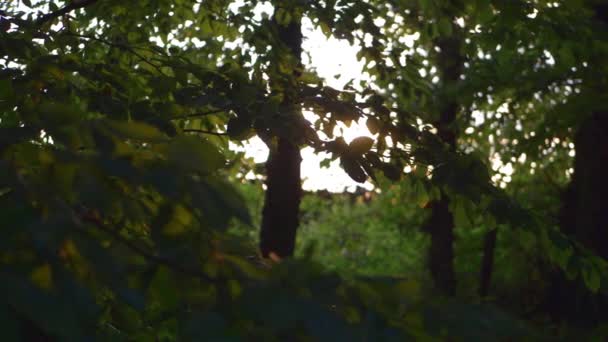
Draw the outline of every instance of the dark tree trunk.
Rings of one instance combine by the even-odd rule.
[[[595,110],[579,127],[574,140],[575,146],[575,157],[571,182],[562,197],[562,207],[560,213],[560,227],[563,232],[604,259],[608,260],[608,206],[606,200],[608,189],[608,112]],[[550,274],[551,285],[548,289],[544,307],[557,319],[563,319],[585,325],[596,326],[608,320],[608,297],[605,290],[596,294],[592,293],[582,285],[582,279],[568,280],[561,270],[553,270]],[[595,73],[586,79],[584,84],[588,91],[606,92],[608,82],[607,75],[599,73],[605,63],[605,55],[601,52],[590,59],[590,69]],[[598,2],[594,5],[596,30],[603,31],[608,27],[608,4]],[[563,293],[569,294],[564,299]]]
[[[431,215],[425,225],[425,230],[431,235],[431,244],[429,249],[428,262],[430,272],[436,287],[447,295],[455,295],[456,281],[454,269],[454,222],[452,214],[449,209],[449,200],[443,191],[441,199],[430,203]],[[456,135],[453,124],[457,116],[459,105],[456,98],[448,91],[458,82],[462,71],[463,59],[460,53],[461,41],[455,36],[439,39],[436,43],[440,50],[437,56],[438,67],[442,80],[442,86],[440,96],[439,120],[434,123],[440,137],[454,152],[456,149]]]
[[[575,138],[575,147],[576,155],[574,165],[574,171],[571,182],[562,197],[562,207],[560,213],[560,222],[561,230],[571,238],[602,257],[608,260],[608,207],[604,198],[608,192],[608,136],[608,113],[596,112],[584,123],[580,126]],[[563,271],[559,269],[551,269],[548,276],[550,285],[547,290],[542,306],[554,319],[559,321],[563,320],[592,328],[608,320],[608,297],[600,292],[596,294],[587,289],[580,278],[571,280],[567,278]]]
[[[263,256],[268,257],[272,253],[281,258],[293,255],[296,237],[296,233],[299,223],[299,209],[302,191],[301,186],[300,167],[301,161],[300,148],[288,137],[280,136],[275,146],[271,143],[269,157],[266,163],[266,186],[265,201],[262,216],[262,224],[260,234],[260,249]],[[301,22],[294,17],[287,26],[281,26],[273,19],[272,23],[277,33],[279,43],[290,55],[286,58],[294,58],[300,65],[302,46]],[[282,108],[291,111],[297,110],[297,84],[295,80],[299,74],[299,70],[293,70],[293,74],[271,80],[272,84],[282,91],[283,97]]]
[[[490,287],[493,270],[494,259],[496,242],[498,229],[493,229],[486,233],[484,239],[483,252],[481,264],[480,277],[479,296],[483,298],[488,296]]]
[[[299,209],[301,194],[300,165],[301,160],[299,147],[285,139],[280,138],[276,151],[271,153],[266,164],[267,175],[265,200],[260,238],[260,248],[263,256],[268,257],[271,251],[280,257],[284,257],[293,255],[295,245],[296,233],[299,222]]]
[[[432,277],[436,287],[445,294],[451,296],[455,294],[456,282],[453,263],[454,257],[453,243],[454,241],[453,230],[454,226],[452,213],[450,212],[448,207],[449,201],[446,197],[442,197],[441,200],[434,201],[429,205],[432,211],[430,217],[426,223],[425,230],[430,234],[431,240],[428,258],[428,266]]]
[[[561,216],[562,231],[592,250],[608,261],[608,206],[605,198],[608,191],[608,134],[608,113],[596,112],[580,128],[575,139],[575,152],[574,171],[571,182],[563,197],[563,206]]]

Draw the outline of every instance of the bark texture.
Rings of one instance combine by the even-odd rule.
[[[268,257],[272,251],[281,258],[293,255],[295,244],[297,228],[299,224],[299,208],[301,196],[300,164],[301,160],[299,147],[285,139],[279,139],[277,149],[270,155],[266,165],[267,178],[266,185],[265,202],[263,210],[262,225],[260,237],[260,248],[263,256]]]
[[[571,182],[563,197],[563,206],[561,216],[562,231],[592,250],[600,256],[608,260],[608,206],[605,197],[608,192],[608,135],[608,113],[596,112],[580,128],[575,139],[575,152],[574,171]]]
[[[493,228],[491,231],[487,232],[484,238],[483,252],[481,265],[480,276],[480,283],[478,295],[482,298],[489,296],[489,290],[491,285],[491,281],[493,270],[495,250],[496,243],[498,230]]]
[[[300,171],[301,157],[299,147],[288,137],[280,135],[275,146],[271,146],[269,157],[266,163],[266,186],[265,201],[262,216],[262,224],[260,234],[260,249],[263,256],[268,258],[272,253],[281,258],[292,256],[295,248],[296,234],[299,223],[299,208],[302,194]],[[296,60],[297,64],[301,64],[302,43],[301,22],[294,19],[287,25],[279,25],[273,17],[272,23],[277,33],[279,48],[286,48],[286,52],[292,55],[288,57]],[[297,84],[295,80],[299,74],[299,70],[294,70],[292,75],[284,75],[275,80],[271,80],[284,94],[282,108],[292,111],[297,110]]]
[[[428,259],[428,266],[436,287],[447,295],[454,295],[456,290],[456,281],[454,269],[454,221],[453,216],[449,209],[449,200],[443,192],[441,199],[434,201],[430,203],[431,215],[424,227],[431,237]],[[440,39],[436,42],[440,50],[437,56],[438,67],[442,80],[442,89],[439,100],[439,120],[434,123],[440,137],[454,152],[456,149],[456,134],[453,125],[458,113],[459,107],[457,100],[450,91],[458,81],[462,72],[463,58],[460,53],[461,40],[456,36]]]

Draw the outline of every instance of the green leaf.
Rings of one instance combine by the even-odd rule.
[[[176,283],[172,274],[168,268],[164,266],[159,266],[148,288],[148,296],[153,300],[159,303],[164,310],[172,310],[178,306],[180,299],[180,293],[176,285]]]
[[[283,8],[279,7],[276,11],[274,17],[277,23],[281,26],[288,26],[292,19],[291,14]]]
[[[137,310],[143,310],[145,305],[143,296],[137,291],[130,288],[127,284],[127,275],[124,265],[118,263],[113,257],[109,250],[100,246],[98,242],[88,237],[74,239],[74,248],[78,250],[78,253],[85,257],[91,266],[89,271],[91,275],[95,275],[97,280],[104,284],[115,293],[120,300]]]
[[[601,280],[600,275],[596,268],[590,263],[585,263],[581,271],[582,273],[585,284],[592,292],[596,293],[599,289],[601,285]]]
[[[227,128],[227,132],[229,136],[233,139],[238,140],[245,140],[251,137],[255,133],[251,128],[251,122],[248,118],[238,117],[233,117],[228,121]]]
[[[156,127],[145,123],[130,121],[132,122],[120,121],[108,121],[107,124],[109,128],[121,138],[126,139],[131,139],[150,142],[160,142],[167,141],[167,137]]]
[[[206,37],[211,36],[213,33],[213,29],[211,25],[211,21],[207,19],[204,19],[201,24],[200,26],[201,32],[205,38]]]
[[[225,160],[223,156],[213,144],[202,138],[190,136],[178,136],[171,141],[168,150],[168,157],[169,161],[174,163],[187,170],[194,171],[198,171],[204,173],[210,173],[216,171],[225,164]]]
[[[468,228],[472,228],[473,224],[463,199],[453,200],[450,203],[451,209],[454,219],[455,224],[459,227]]]
[[[36,325],[42,328],[47,333],[60,335],[64,340],[76,341],[80,341],[84,340],[83,327],[78,319],[78,315],[72,310],[72,306],[68,305],[59,298],[50,293],[41,290],[25,280],[3,273],[0,277],[0,291],[4,297],[4,302],[8,304],[14,311],[33,321]]]
[[[0,79],[0,104],[1,106],[4,102],[8,102],[11,101],[14,96],[14,90],[13,92],[12,82],[8,79]]]
[[[219,201],[227,210],[227,212],[236,217],[246,224],[252,224],[252,222],[248,208],[244,198],[233,186],[224,180],[216,178],[208,182],[209,185],[213,190]]]
[[[453,28],[452,25],[450,18],[446,17],[441,17],[439,20],[438,25],[439,31],[441,35],[448,37],[452,35]]]
[[[422,208],[426,207],[430,199],[430,197],[424,184],[420,181],[416,181],[412,183],[412,196],[418,205]]]

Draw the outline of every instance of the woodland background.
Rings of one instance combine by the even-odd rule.
[[[608,5],[602,0],[367,0],[283,1],[184,0],[12,0],[0,2],[0,331],[4,341],[422,341],[605,340],[608,336],[608,180]],[[302,20],[308,20],[324,34],[360,47],[356,57],[364,64],[365,77],[336,90],[304,63]],[[301,150],[307,146],[337,162],[354,181],[373,184],[374,189],[340,193],[302,191],[300,170]],[[258,164],[234,147],[258,136],[270,150],[267,162]],[[365,124],[371,134],[346,141],[337,128],[355,123]],[[305,120],[302,110],[314,112],[314,120]]]

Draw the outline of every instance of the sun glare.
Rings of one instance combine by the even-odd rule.
[[[367,79],[363,72],[363,62],[356,59],[358,48],[351,45],[346,41],[333,38],[327,38],[320,29],[315,29],[309,20],[303,20],[304,47],[303,62],[307,68],[315,70],[319,76],[325,79],[327,85],[337,89],[342,89],[351,80]],[[374,187],[368,182],[361,184],[354,181],[345,173],[339,165],[339,160],[333,160],[327,168],[320,167],[321,161],[331,156],[327,154],[316,154],[313,149],[308,147],[301,151],[303,160],[301,166],[301,172],[304,190],[326,190],[334,192],[353,191],[358,185],[370,190]],[[374,137],[366,127],[364,118],[357,122],[353,122],[349,128],[340,122],[334,130],[334,135],[343,137],[347,143],[359,136],[365,136]],[[232,146],[236,150],[244,150],[247,157],[252,157],[257,164],[266,161],[268,154],[268,149],[261,139],[254,137],[244,144],[244,147]],[[312,123],[316,120],[316,115],[311,112],[303,112],[304,117]]]

